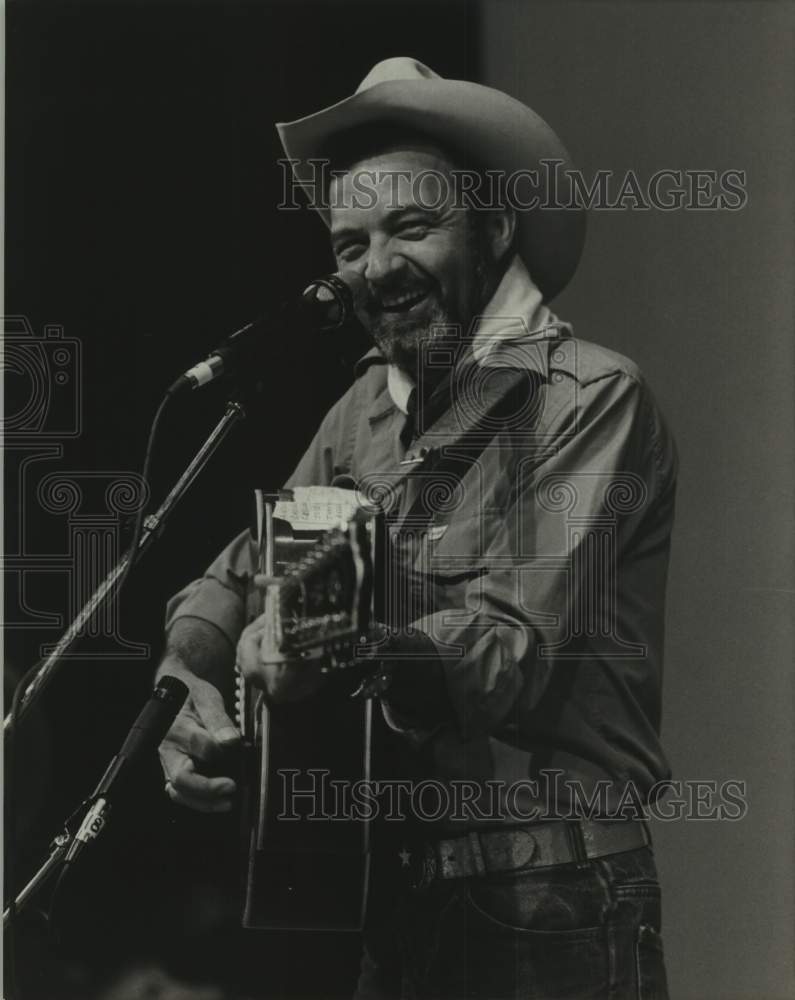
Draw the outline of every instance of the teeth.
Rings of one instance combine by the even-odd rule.
[[[390,309],[399,307],[409,302],[417,301],[423,297],[424,293],[412,293],[382,302],[384,308]]]

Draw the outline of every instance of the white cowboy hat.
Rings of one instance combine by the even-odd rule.
[[[573,168],[568,153],[554,131],[527,106],[500,91],[468,81],[443,79],[422,63],[410,58],[396,57],[377,63],[364,79],[354,95],[318,112],[289,123],[277,123],[276,127],[287,157],[298,162],[293,165],[295,178],[312,199],[317,178],[316,169],[308,161],[318,157],[331,136],[366,123],[391,123],[412,127],[476,158],[480,166],[505,172],[506,176],[522,171],[538,170],[538,185],[520,187],[522,204],[529,204],[529,190],[539,196],[538,208],[518,211],[518,251],[547,302],[562,290],[571,278],[581,255],[585,232],[585,212],[580,208],[545,207],[547,170],[539,166],[540,160],[559,161],[558,178]],[[315,205],[328,226],[330,221],[327,207]],[[567,190],[560,187],[558,205],[568,202]]]

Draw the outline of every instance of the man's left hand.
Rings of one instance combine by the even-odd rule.
[[[268,652],[263,657],[263,639],[271,625],[267,611],[248,625],[242,632],[237,648],[237,664],[246,680],[256,687],[263,689],[270,700],[275,703],[297,701],[312,696],[326,684],[326,677],[321,672],[323,658],[288,658],[272,649],[273,643],[264,644]],[[269,577],[257,576],[254,582],[263,590],[273,581]]]

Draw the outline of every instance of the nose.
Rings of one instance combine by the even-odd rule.
[[[376,287],[392,282],[403,266],[401,258],[395,254],[389,240],[372,240],[368,249],[363,275],[370,284]]]

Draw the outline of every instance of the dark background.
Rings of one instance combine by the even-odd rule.
[[[52,402],[48,426],[33,439],[63,441],[63,457],[33,466],[20,489],[16,471],[30,437],[8,436],[23,450],[6,452],[7,550],[18,553],[23,532],[28,553],[63,553],[68,545],[65,518],[42,509],[34,490],[50,471],[118,473],[140,469],[149,425],[165,387],[224,336],[333,267],[322,222],[308,211],[277,212],[282,180],[274,121],[295,119],[352,93],[372,63],[392,55],[411,54],[447,76],[477,78],[476,11],[463,3],[10,3],[7,10],[6,315],[26,315],[36,336],[50,323],[80,342],[81,360],[67,387],[82,381],[80,435],[59,440],[62,396]],[[272,354],[247,421],[236,429],[179,509],[156,549],[138,566],[121,605],[120,632],[125,641],[151,645],[151,658],[123,659],[119,649],[102,658],[70,660],[46,695],[33,737],[20,751],[23,872],[43,856],[49,835],[91,788],[148,695],[167,598],[193,578],[249,519],[252,487],[282,485],[329,406],[351,382],[353,361],[369,347],[356,330],[323,343],[274,328]],[[64,889],[56,916],[62,939],[53,978],[72,982],[59,987],[47,977],[50,947],[36,922],[24,931],[26,994],[53,1000],[60,988],[83,999],[99,980],[136,961],[163,960],[175,974],[231,983],[266,982],[281,996],[283,974],[314,996],[349,995],[358,963],[358,944],[350,935],[311,945],[282,934],[269,950],[257,935],[235,933],[240,914],[227,901],[237,878],[238,835],[234,823],[180,814],[166,803],[158,767],[153,761],[78,875]],[[18,606],[62,614],[68,603],[66,576],[46,570],[6,581],[8,621],[27,620],[30,627],[5,630],[9,678],[37,660],[42,644],[59,638],[59,629],[38,627]],[[159,501],[224,409],[225,385],[178,401],[166,412],[154,457],[154,494]],[[31,391],[28,377],[12,369],[7,373],[8,413],[19,412]],[[107,643],[86,639],[77,650],[99,657]],[[85,515],[95,511],[86,488]]]
[[[54,469],[123,472],[139,468],[149,422],[164,386],[224,334],[330,266],[320,221],[307,212],[279,213],[274,120],[290,120],[350,94],[378,58],[414,55],[443,75],[478,79],[523,99],[554,125],[588,178],[601,168],[647,176],[662,168],[747,170],[749,199],[742,212],[592,212],[584,262],[554,308],[583,337],[619,350],[640,362],[674,428],[682,461],[669,594],[664,738],[677,778],[747,781],[748,815],[741,821],[658,824],[655,835],[665,898],[665,936],[672,996],[692,1000],[774,1000],[794,993],[793,788],[793,359],[793,7],[782,3],[531,3],[496,0],[480,4],[11,3],[7,9],[6,314],[26,314],[37,334],[50,322],[81,343],[82,433],[63,442],[63,457],[30,470],[31,483]],[[336,939],[316,951],[293,938],[242,940],[213,888],[232,875],[236,839],[228,824],[175,815],[166,807],[154,762],[61,903],[61,979],[70,975],[72,995],[86,997],[95,977],[149,956],[208,979],[277,972],[280,953],[314,996],[343,994],[356,958],[356,943]],[[122,603],[121,635],[157,650],[164,601],[200,569],[248,517],[250,487],[284,481],[327,406],[343,390],[363,341],[353,332],[324,346],[281,336],[254,410],[185,502],[155,553],[140,566]],[[25,858],[35,862],[56,825],[90,788],[147,695],[152,659],[71,661],[47,696],[22,757],[26,809],[20,810]],[[158,498],[223,409],[223,392],[210,388],[168,411],[154,468]],[[15,499],[22,496],[29,550],[62,553],[66,526],[15,480],[16,452],[7,450],[7,549],[19,551]],[[7,664],[21,671],[60,631],[36,626],[6,631]],[[28,577],[24,600],[35,610],[62,613],[68,600],[62,578],[51,571]],[[23,937],[40,977],[50,948],[34,921]],[[13,576],[6,576],[7,602],[19,597]],[[25,382],[9,375],[6,389],[25,393]]]

